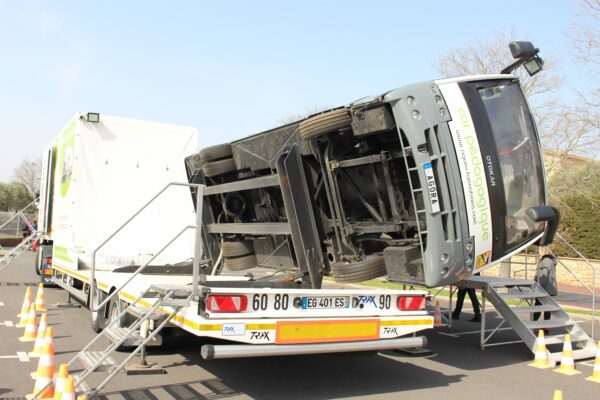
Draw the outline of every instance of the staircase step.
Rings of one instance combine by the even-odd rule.
[[[79,358],[82,363],[87,369],[92,367],[97,364],[98,360],[99,360],[104,356],[104,352],[100,351],[88,351],[79,353]],[[112,371],[116,367],[117,363],[109,356],[93,369],[98,372]]]
[[[561,334],[563,335],[556,335],[546,336],[545,339],[545,344],[548,345],[563,344],[564,342],[565,334]],[[570,338],[572,343],[582,342],[591,340],[590,339],[590,337],[586,334],[580,333],[582,334],[570,334]]]
[[[582,349],[573,350],[572,355],[574,360],[582,360],[594,358],[596,355],[596,350],[591,348],[586,348]],[[562,352],[553,352],[551,353],[550,353],[553,359],[558,363],[559,363],[562,356]]]
[[[85,393],[91,391],[91,389],[85,380],[84,380],[78,384],[76,384],[76,391],[80,394]],[[76,383],[80,376],[79,374],[72,374],[71,376],[74,380]]]
[[[533,321],[523,321],[523,324],[528,328],[532,330],[535,329],[546,329],[567,327],[575,325],[575,323],[572,319],[560,318],[558,319],[543,320]]]
[[[108,327],[103,330],[104,335],[113,343],[118,343],[121,339],[126,338],[124,342],[120,345],[126,347],[138,346],[142,343],[143,339],[137,331],[130,332],[129,328],[112,327]]]
[[[550,304],[546,305],[524,306],[515,307],[511,307],[511,310],[515,313],[526,313],[545,312],[558,311],[562,310],[561,307],[555,304]]]
[[[505,293],[501,293],[497,294],[502,298],[504,299],[507,298],[516,298],[520,299],[537,298],[548,297],[548,293],[541,291],[534,290],[532,291],[528,291],[524,292],[516,291]]]
[[[191,301],[187,299],[178,299],[170,298],[162,301],[161,303],[163,306],[178,307],[186,307],[190,305]]]
[[[136,318],[140,318],[148,313],[148,310],[140,307],[134,306],[128,308],[128,313],[136,317]],[[157,311],[152,314],[148,319],[151,320],[160,320],[166,317],[166,314]]]

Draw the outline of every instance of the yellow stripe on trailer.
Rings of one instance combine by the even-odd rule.
[[[424,319],[402,320],[381,321],[380,325],[383,326],[402,326],[425,325],[432,325],[433,323],[433,319],[429,318],[430,319]]]
[[[84,275],[75,272],[67,268],[57,265],[53,260],[52,267],[62,273],[66,274],[81,280],[87,283],[89,283],[89,278]],[[104,283],[100,282],[97,282],[98,286],[104,289],[108,289],[108,285]]]

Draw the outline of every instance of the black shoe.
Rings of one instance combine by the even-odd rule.
[[[470,319],[471,322],[479,322],[477,323],[481,322],[481,314],[475,314],[473,318]]]
[[[459,315],[461,314],[455,313],[453,311],[452,315],[452,319],[454,320],[458,320],[459,319]]]

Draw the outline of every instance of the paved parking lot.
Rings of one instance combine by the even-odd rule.
[[[262,358],[204,361],[198,352],[203,341],[189,335],[168,338],[164,348],[149,351],[149,360],[165,367],[168,373],[164,375],[126,377],[122,372],[105,390],[102,399],[215,399],[219,398],[296,399],[364,398],[383,399],[411,398],[470,399],[552,399],[554,389],[563,389],[565,399],[600,399],[600,385],[583,380],[592,373],[593,360],[576,364],[582,375],[566,376],[547,370],[539,370],[525,366],[531,361],[531,354],[522,343],[495,347],[480,351],[478,325],[467,321],[470,308],[466,303],[464,317],[452,329],[444,328],[426,332],[433,355],[426,357],[412,357],[391,351],[381,353]],[[37,359],[29,360],[25,353],[32,350],[33,344],[19,342],[23,329],[15,328],[26,286],[38,284],[33,269],[33,253],[28,252],[0,273],[0,398],[16,398],[32,392],[34,382],[28,376],[37,367]],[[65,362],[94,337],[90,324],[89,312],[84,309],[57,309],[51,305],[66,300],[65,291],[49,287],[46,291],[49,321],[55,330],[56,363]],[[497,340],[506,341],[515,340],[516,336],[509,329],[498,332]],[[500,321],[490,316],[489,325],[494,326]],[[96,373],[94,379],[98,380],[101,374]],[[583,327],[590,328],[587,321]],[[123,352],[116,357],[125,357]]]

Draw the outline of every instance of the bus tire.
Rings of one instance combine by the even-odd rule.
[[[233,271],[240,271],[256,267],[257,265],[257,259],[255,254],[249,254],[244,256],[231,258],[224,258],[224,268]]]
[[[227,258],[236,257],[242,256],[254,253],[253,242],[248,240],[242,241],[228,241],[224,242],[222,247],[223,257]]]
[[[336,282],[341,283],[353,283],[373,279],[385,275],[387,272],[385,265],[384,256],[377,256],[377,257],[358,262],[350,263],[344,263],[340,262],[331,264],[331,268],[332,274]]]
[[[302,139],[313,139],[337,131],[342,128],[350,126],[352,121],[352,118],[348,109],[342,108],[344,109],[339,109],[330,111],[311,117],[300,123],[298,128]]]
[[[92,330],[97,333],[99,333],[105,328],[107,324],[106,309],[106,304],[101,310],[91,312],[92,316]],[[107,294],[100,289],[96,288],[97,295],[90,294],[90,304],[91,308],[95,308],[99,304],[103,302],[107,298]]]
[[[225,143],[227,144],[222,144],[206,148],[200,151],[200,156],[202,163],[205,163],[211,161],[219,160],[232,157],[232,149],[230,143]]]
[[[202,167],[204,175],[207,177],[213,177],[225,174],[236,170],[236,166],[233,158],[227,158],[221,160],[213,161],[205,163]]]

